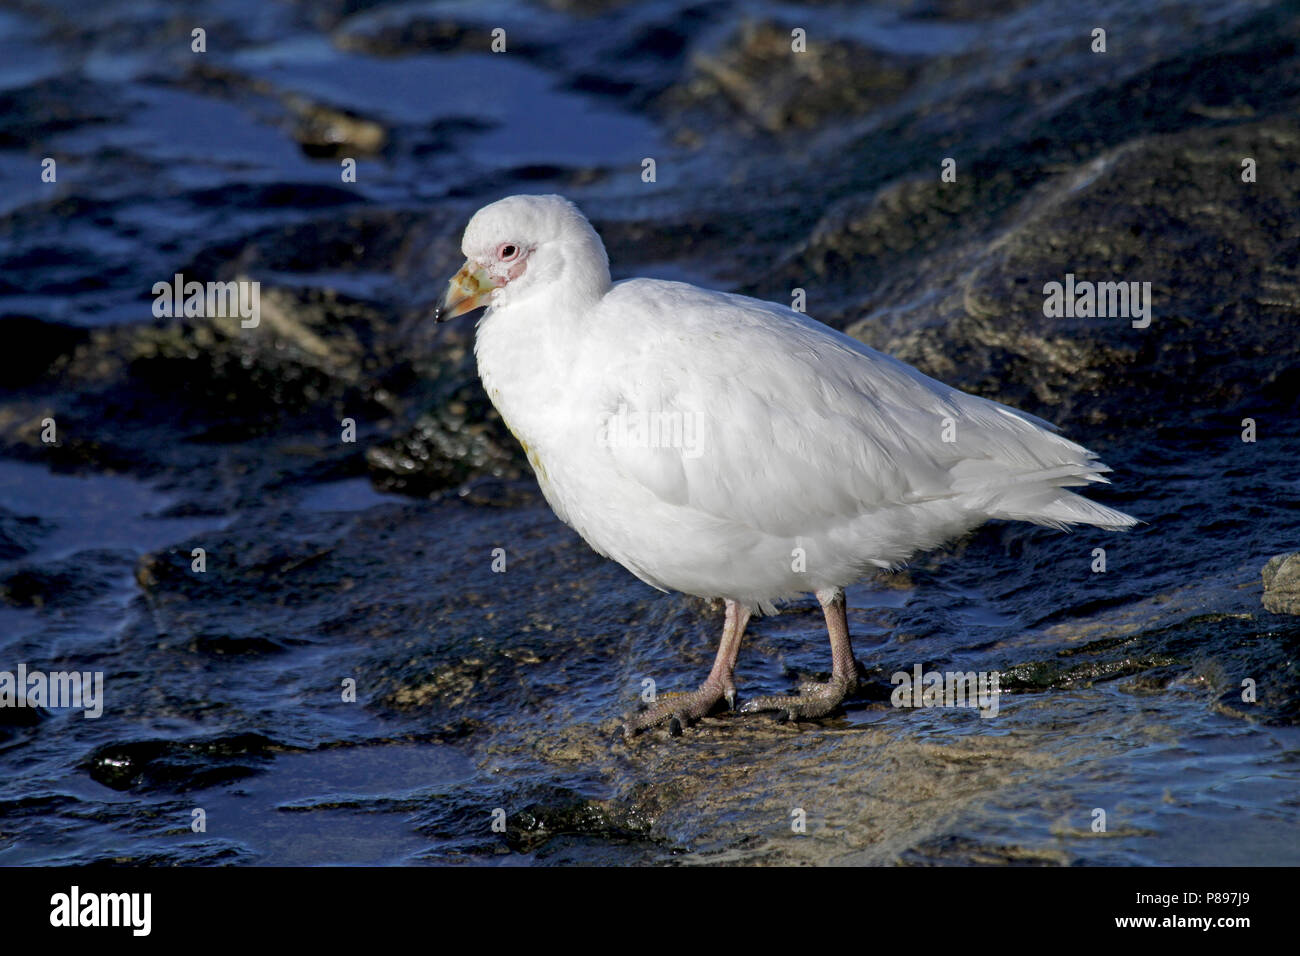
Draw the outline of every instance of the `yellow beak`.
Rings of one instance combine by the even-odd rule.
[[[448,287],[434,313],[434,321],[438,323],[451,319],[488,304],[487,300],[491,293],[501,284],[480,267],[471,261],[467,261],[449,282]]]

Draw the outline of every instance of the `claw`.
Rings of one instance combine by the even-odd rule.
[[[663,694],[658,702],[643,712],[628,716],[625,720],[624,736],[629,739],[637,733],[668,721],[670,735],[677,736],[691,723],[707,715],[727,693],[717,682],[706,681],[696,692]],[[734,688],[729,701],[734,699]]]

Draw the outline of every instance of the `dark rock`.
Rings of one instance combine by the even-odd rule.
[[[1295,302],[1300,301],[1300,276],[1287,264],[1300,259],[1292,212],[1300,202],[1300,182],[1281,173],[1300,127],[1271,121],[1223,130],[1197,131],[1135,142],[1080,166],[1031,191],[995,237],[973,239],[948,250],[925,241],[941,233],[943,220],[952,215],[944,184],[912,185],[883,195],[862,213],[818,230],[808,252],[812,270],[827,272],[862,259],[880,261],[888,236],[902,232],[922,237],[907,277],[871,291],[849,333],[964,389],[1066,422],[1076,420],[1111,426],[1151,423],[1187,405],[1187,382],[1197,382],[1195,404],[1216,412],[1274,400],[1267,394],[1300,375],[1300,355],[1294,351]],[[1045,317],[1045,283],[1066,281],[1067,272],[1084,281],[1151,282],[1150,328],[1134,328],[1129,317]],[[1241,158],[1252,156],[1267,173],[1256,183],[1241,182]]]
[[[0,506],[0,561],[8,561],[30,553],[38,546],[39,540],[52,530],[50,523],[34,516],[18,515]]]
[[[173,443],[148,443],[139,437],[140,430],[159,426],[192,442],[229,442],[285,430],[286,426],[332,432],[335,452],[354,455],[360,451],[337,442],[344,416],[357,422],[358,441],[399,406],[381,384],[388,369],[371,344],[388,327],[374,306],[327,290],[262,287],[260,326],[242,329],[237,318],[190,318],[93,330],[88,341],[50,371],[70,390],[51,399],[59,404],[0,431],[10,442],[38,450],[43,460],[50,451],[39,444],[39,419],[48,413],[59,421],[63,460],[73,463],[80,460],[127,469],[142,468],[141,452],[153,448],[153,462],[185,456]]]
[[[381,152],[387,140],[387,131],[382,124],[349,111],[332,108],[298,97],[289,97],[287,104],[297,119],[293,135],[308,156],[334,158],[343,157],[358,158],[375,156]]]
[[[0,148],[28,150],[32,143],[45,142],[60,133],[89,124],[98,124],[120,120],[129,107],[113,96],[107,88],[81,76],[60,76],[44,80],[24,88],[0,92]]]
[[[277,517],[263,516],[258,523],[265,533],[258,539],[251,540],[225,532],[214,532],[195,544],[204,548],[205,571],[193,571],[195,558],[189,545],[144,555],[138,561],[135,572],[136,581],[153,601],[184,604],[203,594],[241,589],[250,595],[277,590],[289,581],[309,573],[318,587],[334,579],[329,560],[335,549],[337,537],[346,527],[347,519],[324,515],[305,520],[284,515]],[[288,524],[297,528],[295,535],[281,537]]]
[[[642,840],[648,838],[651,822],[638,807],[626,803],[592,800],[574,792],[551,787],[549,792],[537,795],[520,809],[507,815],[505,838],[508,846],[519,852],[534,852],[548,842],[560,836],[587,836],[602,840]]]
[[[474,397],[471,402],[456,401],[433,409],[419,418],[413,429],[404,435],[366,449],[366,461],[377,486],[389,491],[423,495],[454,487],[473,478],[484,475],[504,479],[518,479],[529,473],[521,451],[480,389],[467,383],[464,392]],[[478,420],[465,413],[476,405]]]
[[[54,607],[77,607],[114,590],[113,579],[121,568],[128,566],[130,556],[121,552],[106,550],[81,551],[72,557],[35,566],[23,567],[0,574],[0,601],[15,607],[33,608]]]
[[[168,792],[187,792],[213,786],[254,775],[264,768],[276,754],[287,749],[261,734],[247,733],[201,741],[150,740],[108,745],[97,748],[85,762],[84,767],[97,782],[116,790],[144,790]]]
[[[718,53],[696,56],[693,75],[663,96],[658,108],[669,113],[689,111],[714,123],[740,123],[756,132],[783,134],[811,129],[880,108],[901,96],[914,83],[921,62],[880,50],[871,50],[848,40],[808,36],[805,52],[792,52],[792,26],[766,21],[746,24]]]
[[[457,19],[412,16],[403,18],[383,20],[361,26],[350,26],[334,33],[334,43],[343,50],[381,56],[396,56],[433,53],[468,52],[484,53],[490,51],[492,39],[490,26],[468,25]],[[508,50],[523,53],[512,40],[507,30]]]
[[[89,337],[87,330],[58,324],[27,316],[11,315],[0,317],[0,334],[6,342],[21,343],[21,347],[6,349],[0,352],[0,381],[13,388],[31,385],[41,379],[54,361],[70,354]]]

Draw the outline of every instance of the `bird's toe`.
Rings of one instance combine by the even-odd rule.
[[[702,686],[693,692],[666,694],[644,711],[626,716],[624,727],[624,737],[629,739],[643,731],[667,722],[670,735],[679,737],[685,727],[710,713],[719,702],[725,699],[734,710],[735,689],[706,681]]]
[[[856,680],[845,677],[835,677],[827,683],[809,682],[802,684],[798,695],[775,695],[756,698],[745,703],[740,709],[741,713],[755,713],[767,711],[779,711],[782,720],[809,720],[823,717],[836,709],[847,695],[856,689]]]

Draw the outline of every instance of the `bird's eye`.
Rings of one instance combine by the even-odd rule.
[[[510,261],[516,258],[519,253],[519,247],[512,243],[504,243],[499,247],[497,252],[498,258],[502,261]]]

